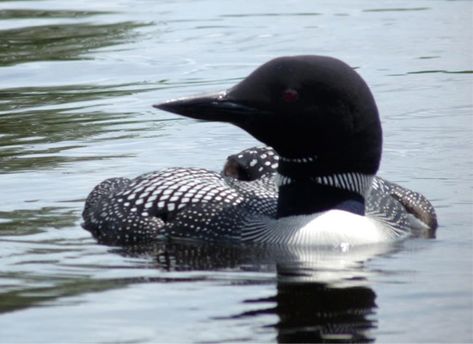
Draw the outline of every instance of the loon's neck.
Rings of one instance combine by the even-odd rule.
[[[290,159],[282,157],[279,162],[277,179],[276,179],[279,189],[277,216],[282,217],[297,215],[310,214],[335,209],[345,210],[360,215],[364,215],[365,211],[365,195],[371,184],[373,176],[356,172],[331,173],[320,169],[318,165],[315,157]]]

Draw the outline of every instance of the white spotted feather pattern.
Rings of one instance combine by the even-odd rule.
[[[85,221],[83,226],[102,242],[116,244],[131,244],[172,237],[213,241],[266,243],[273,244],[301,244],[305,240],[317,240],[322,243],[330,239],[332,235],[317,236],[312,230],[299,230],[306,227],[316,216],[299,216],[291,218],[276,219],[278,185],[292,183],[290,178],[280,176],[276,173],[279,156],[269,147],[249,149],[229,157],[222,174],[199,168],[172,168],[143,175],[132,180],[124,178],[110,178],[97,185],[87,198],[83,216]],[[392,239],[407,236],[412,225],[408,215],[414,215],[429,226],[437,227],[435,213],[429,201],[422,195],[380,178],[356,173],[346,173],[316,177],[316,182],[357,192],[365,196],[366,215],[391,229],[385,234]],[[305,163],[301,157],[298,163]],[[313,159],[304,159],[309,163]],[[332,232],[336,234],[336,227]]]

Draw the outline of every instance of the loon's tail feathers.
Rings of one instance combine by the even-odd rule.
[[[94,187],[94,188],[89,194],[87,198],[85,203],[84,214],[92,207],[101,201],[103,197],[107,197],[113,195],[127,187],[130,184],[131,180],[127,178],[117,177],[119,178],[110,178],[103,181]]]
[[[116,198],[117,194],[129,187],[131,180],[126,178],[110,178],[105,180],[96,186],[87,197],[82,215],[84,220],[81,226],[88,231],[101,243],[112,245],[118,245],[134,243],[141,243],[156,239],[159,234],[158,228],[164,227],[164,221],[157,217],[145,217],[141,216],[137,213],[131,212],[125,203],[121,198]]]

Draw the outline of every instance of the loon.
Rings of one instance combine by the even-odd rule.
[[[99,242],[118,245],[138,244],[163,239],[186,239],[210,242],[315,246],[363,245],[398,241],[410,236],[415,228],[437,229],[437,218],[431,203],[422,195],[376,176],[380,163],[382,147],[382,131],[376,103],[366,83],[350,66],[337,59],[323,56],[308,55],[276,58],[262,65],[235,86],[223,92],[171,100],[154,106],[159,109],[200,120],[227,122],[236,125],[268,146],[250,149],[227,158],[222,174],[200,168],[171,168],[142,175],[132,180],[125,178],[110,178],[97,185],[87,197],[83,213],[84,226]]]

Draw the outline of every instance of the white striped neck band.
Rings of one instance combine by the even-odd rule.
[[[318,160],[318,157],[314,155],[315,156],[309,156],[298,158],[289,158],[281,156],[279,156],[280,161],[284,163],[294,163],[298,164],[305,163],[310,163],[314,162]]]
[[[367,193],[372,183],[374,176],[360,173],[356,172],[348,172],[346,173],[338,173],[325,176],[320,176],[305,178],[303,179],[322,185],[330,186],[357,193],[363,196]],[[283,186],[295,183],[297,179],[281,175],[282,174],[277,173],[275,178],[277,186]]]

